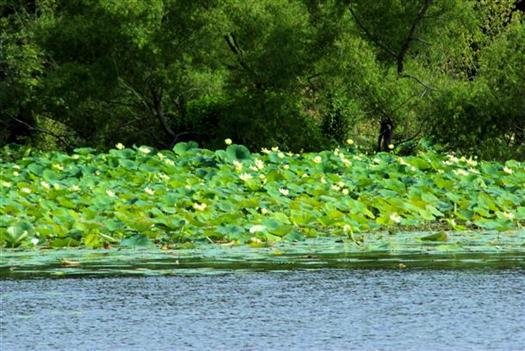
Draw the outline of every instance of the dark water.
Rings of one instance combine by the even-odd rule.
[[[320,270],[280,272],[243,272],[214,276],[161,277],[0,281],[1,299],[1,350],[349,350],[525,350],[525,270],[401,271],[384,271]]]

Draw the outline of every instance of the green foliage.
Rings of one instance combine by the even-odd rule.
[[[409,151],[403,144],[425,137],[447,148],[488,158],[524,158],[524,79],[522,66],[525,39],[523,10],[516,1],[388,0],[378,2],[338,0],[323,1],[219,0],[188,1],[176,0],[120,0],[24,1],[4,0],[0,9],[0,144],[17,142],[49,149],[58,146],[68,148],[85,145],[106,149],[119,142],[169,148],[180,142],[195,138],[203,147],[218,148],[226,137],[253,149],[273,145],[292,151],[325,149],[344,142],[347,137],[362,141],[370,149],[376,149],[380,123],[387,121],[394,126],[392,143]]]
[[[147,247],[153,243],[160,246],[184,243],[215,242],[249,243],[256,246],[281,241],[299,241],[310,237],[333,236],[361,242],[373,232],[428,229],[451,230],[478,229],[504,231],[522,228],[525,223],[525,168],[523,163],[508,160],[505,164],[438,154],[430,150],[408,158],[386,153],[369,156],[359,153],[353,145],[347,149],[303,154],[285,153],[276,148],[252,154],[244,146],[232,144],[224,150],[199,149],[195,143],[179,143],[170,151],[157,151],[151,147],[125,148],[122,144],[106,153],[97,153],[91,148],[78,148],[71,154],[56,152],[39,153],[27,152],[14,162],[8,148],[0,156],[0,246],[26,248],[36,246],[48,247],[81,246],[93,248],[121,245],[128,247]],[[446,241],[448,236],[438,232],[435,236],[413,237],[424,241]]]

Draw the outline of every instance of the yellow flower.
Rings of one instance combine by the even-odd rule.
[[[255,162],[255,167],[260,170],[262,170],[264,167],[264,162],[262,160],[258,159],[256,159]]]
[[[19,177],[19,172],[15,171],[13,172],[13,176],[17,177],[18,175]]]
[[[513,172],[513,170],[512,169],[505,166],[503,169],[503,173],[504,172],[508,174],[512,174]]]
[[[25,187],[24,187],[22,189],[21,187],[21,191],[24,193],[29,194],[33,191],[29,188]]]
[[[282,152],[278,152],[277,156],[279,156],[277,157],[283,159],[285,156],[286,155]]]
[[[349,194],[349,190],[346,188],[344,189],[342,189],[343,196],[344,195],[348,195]]]
[[[42,187],[48,190],[50,189],[50,184],[44,181],[41,181],[40,183]]]
[[[63,171],[64,167],[62,165],[58,164],[54,164],[53,163],[52,168],[56,169],[60,171]]]
[[[279,191],[282,195],[287,196],[289,195],[289,190],[284,188],[279,188]]]
[[[194,209],[198,211],[203,211],[207,208],[207,204],[205,203],[194,203],[193,206]]]
[[[107,188],[106,193],[109,197],[116,197],[115,191],[114,193],[112,190],[108,189]]]
[[[322,162],[322,158],[319,156],[315,156],[313,160],[314,163],[318,164]]]
[[[457,175],[458,176],[465,176],[469,175],[469,172],[463,169],[456,169],[458,170],[453,170],[453,173]]]
[[[392,221],[396,223],[400,223],[402,219],[402,217],[400,217],[397,213],[393,212],[389,217],[391,221]]]
[[[239,177],[241,180],[246,182],[247,181],[253,178],[252,177],[250,174],[246,173],[243,173],[239,175]]]
[[[395,146],[393,145],[395,144],[389,144],[388,147],[389,150],[393,150]]]
[[[142,153],[144,154],[148,154],[151,153],[152,150],[148,147],[144,146],[140,146],[138,150]]]
[[[259,209],[261,210],[261,214],[265,215],[268,214],[269,210],[268,212],[268,209],[264,208]]]
[[[256,224],[258,225],[254,225],[249,228],[249,232],[253,234],[254,233],[261,232],[267,229],[266,228],[264,225],[262,225]]]
[[[355,142],[351,139],[347,139],[346,142],[348,145],[353,145],[354,143]]]
[[[12,186],[12,183],[6,181],[2,181],[1,183],[3,187],[4,187],[8,188]]]
[[[514,216],[513,213],[507,212],[503,212],[503,216],[508,219],[511,220],[513,220]]]
[[[125,148],[125,147],[122,143],[118,143],[115,145],[117,149],[121,150]]]
[[[267,148],[262,148],[261,151],[262,153],[269,154],[271,151]]]
[[[155,194],[154,190],[148,187],[147,186],[144,190],[144,192],[150,195],[154,195]]]
[[[228,138],[227,137],[224,141],[225,144],[227,145],[231,145],[233,143],[232,139]]]
[[[234,167],[237,172],[240,172],[243,168],[243,164],[240,162],[236,160],[234,160],[233,163]]]
[[[276,152],[280,151],[279,150],[279,147],[275,146],[273,147],[271,147],[271,151]]]

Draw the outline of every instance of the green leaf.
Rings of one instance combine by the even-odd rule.
[[[428,241],[437,242],[435,241],[441,242],[448,241],[448,237],[446,233],[447,232],[441,231],[427,236],[425,236],[420,238],[420,240],[424,241]]]

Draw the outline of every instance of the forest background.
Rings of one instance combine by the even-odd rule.
[[[205,148],[223,147],[225,137],[254,150],[277,145],[283,150],[308,151],[332,148],[351,139],[366,151],[387,151],[391,148],[401,154],[410,154],[423,144],[489,159],[525,159],[525,0],[387,0],[381,1],[345,0],[0,0],[0,145],[16,143],[39,149],[72,149],[83,145],[105,150],[119,143],[169,148],[181,141],[195,140]]]

